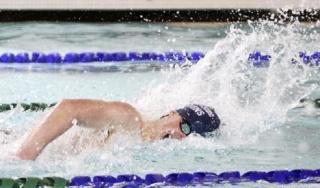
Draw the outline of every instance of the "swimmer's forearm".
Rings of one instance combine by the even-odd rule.
[[[67,101],[63,101],[56,105],[53,110],[29,137],[18,151],[17,156],[18,157],[25,160],[35,160],[37,157],[49,143],[69,129],[72,125],[72,121],[75,116],[75,111],[73,106]]]

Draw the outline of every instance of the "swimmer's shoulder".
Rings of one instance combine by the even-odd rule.
[[[109,109],[115,112],[113,114],[114,118],[115,118],[119,120],[121,129],[124,129],[120,131],[122,132],[125,131],[133,131],[140,128],[144,123],[144,121],[141,114],[140,113],[135,107],[128,103],[122,102],[107,102],[111,104],[112,104],[112,109]],[[119,130],[114,130],[117,132],[120,130],[118,129]]]

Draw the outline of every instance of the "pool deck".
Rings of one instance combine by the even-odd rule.
[[[64,9],[73,10],[146,10],[173,9],[177,10],[192,9],[274,9],[286,7],[295,8],[307,8],[320,9],[320,0],[223,0],[225,1],[217,0],[197,0],[199,1],[191,0],[89,0],[74,0],[72,1],[60,0],[0,0],[0,10],[5,10],[66,10]]]

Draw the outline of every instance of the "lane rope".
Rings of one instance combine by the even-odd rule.
[[[9,103],[2,103],[4,104],[0,104],[0,112],[3,112],[11,110],[17,107],[21,107],[24,111],[33,111],[44,110],[48,108],[52,107],[56,105],[56,103],[47,104],[45,103],[29,103],[31,104],[23,103],[13,103],[7,104]]]
[[[160,54],[152,52],[142,52],[144,53],[132,52],[127,53],[123,52],[119,52],[113,53],[101,52],[93,53],[95,52],[90,52],[72,53],[74,52],[66,53],[64,56],[59,53],[47,53],[49,54],[34,52],[30,54],[25,52],[16,54],[10,53],[3,53],[0,57],[0,62],[5,63],[28,63],[32,62],[37,63],[69,63],[92,62],[112,62],[135,61],[161,61],[159,62],[174,61],[179,62],[187,59],[191,61],[197,61],[204,57],[204,54],[200,52],[193,52],[189,53],[185,52],[165,52]]]
[[[162,53],[146,52],[138,53],[140,52],[131,52],[127,53],[123,52],[110,53],[104,52],[85,52],[77,53],[71,52],[64,55],[57,53],[48,53],[48,54],[36,52],[30,53],[23,52],[18,54],[8,53],[4,53],[0,55],[0,63],[79,63],[102,62],[137,62],[144,61],[167,62],[172,62],[178,64],[188,60],[195,63],[201,59],[204,58],[205,54],[200,52],[166,52]],[[305,52],[299,52],[299,55],[295,58],[292,59],[292,63],[294,64],[300,61],[307,65],[312,66],[319,66],[320,62],[320,52],[316,52],[310,55]],[[270,62],[272,57],[268,54],[264,55],[260,52],[254,52],[249,54],[248,59],[248,63],[251,63],[253,66],[260,67],[268,66]]]
[[[69,180],[61,177],[47,177],[43,178],[31,177],[26,177],[14,179],[12,178],[0,178],[0,186],[8,188],[24,187],[25,188],[37,188],[47,186],[58,188],[69,187],[83,187],[87,186],[94,187],[110,187],[116,185],[120,185],[123,187],[138,187],[155,185],[160,186],[189,186],[223,184],[240,184],[246,182],[259,183],[264,182],[280,184],[291,184],[289,183],[309,184],[320,183],[320,169],[315,170],[305,169],[296,169],[291,171],[285,170],[278,170],[266,172],[260,171],[249,171],[241,175],[239,171],[229,171],[218,174],[211,172],[180,173],[172,173],[166,176],[159,174],[147,174],[144,179],[136,175],[132,174],[120,175],[116,177],[105,175],[107,176],[95,176],[91,178],[90,176],[76,176]]]

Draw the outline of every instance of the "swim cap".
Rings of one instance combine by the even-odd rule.
[[[220,124],[220,120],[216,113],[215,113],[214,109],[207,106],[193,104],[185,107],[181,109],[176,110],[184,119],[190,123],[191,128],[191,132],[193,132],[199,134],[206,137],[206,133],[211,132],[218,128]]]

